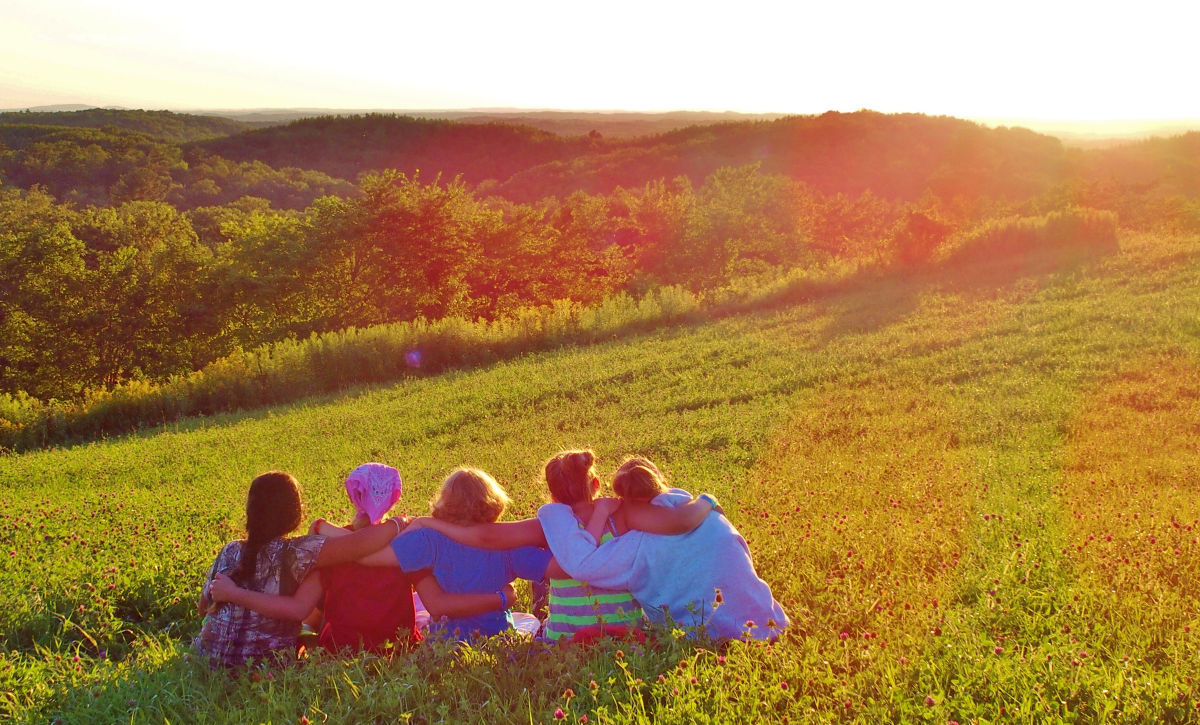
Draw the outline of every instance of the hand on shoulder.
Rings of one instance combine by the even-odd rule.
[[[406,533],[423,529],[428,528],[427,524],[431,519],[431,517],[419,517],[409,518],[403,517],[407,522],[404,532]]]
[[[595,510],[605,517],[611,516],[621,507],[622,499],[614,497],[601,497],[594,501]]]

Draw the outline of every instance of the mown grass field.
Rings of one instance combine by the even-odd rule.
[[[681,722],[779,721],[1056,722],[1200,721],[1200,239],[1125,236],[1118,254],[1076,266],[1052,266],[1029,258],[910,273],[807,303],[575,349],[536,354],[493,366],[249,414],[196,421],[132,438],[0,459],[0,630],[0,718],[13,721],[418,722],[454,721]],[[299,667],[232,676],[213,672],[189,655],[198,586],[217,548],[239,535],[245,489],[252,475],[271,468],[289,469],[303,482],[310,515],[347,516],[341,478],[357,463],[377,459],[400,467],[407,485],[400,508],[421,514],[443,474],[462,463],[491,471],[515,496],[514,518],[532,513],[545,498],[537,479],[541,461],[563,447],[596,449],[606,475],[627,452],[659,461],[679,487],[716,493],[753,549],[757,566],[793,619],[787,637],[772,645],[733,643],[719,649],[663,635],[655,648],[607,645],[590,651],[551,651],[502,640],[459,651],[435,646],[391,659],[314,657]]]

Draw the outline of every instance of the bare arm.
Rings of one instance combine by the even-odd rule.
[[[592,514],[587,524],[586,529],[596,542],[600,542],[609,521],[615,511],[623,507],[623,499],[606,497],[597,499],[593,503]]]
[[[512,522],[495,523],[466,526],[452,523],[431,517],[422,517],[415,520],[419,527],[432,529],[460,543],[484,549],[508,549],[523,546],[547,547],[540,523],[535,518]]]
[[[368,566],[379,567],[400,567],[394,550],[390,546],[386,546],[369,555],[359,559],[358,563]]]
[[[698,527],[714,509],[709,500],[698,498],[676,507],[655,506],[647,502],[624,500],[621,507],[623,511],[627,527],[655,534],[672,535],[688,533]]]
[[[306,577],[293,595],[275,595],[258,592],[237,587],[230,578],[222,574],[215,575],[211,590],[214,600],[230,602],[271,618],[290,621],[302,621],[315,607],[323,592],[318,574],[313,572]]]
[[[370,526],[343,536],[328,537],[321,548],[315,563],[318,568],[357,560],[385,548],[404,528],[400,519],[391,519],[379,524]]]
[[[454,618],[466,617],[507,608],[515,600],[515,592],[509,583],[504,588],[506,600],[502,598],[496,593],[458,594],[445,593],[433,576],[427,576],[414,586],[434,621],[443,617]]]
[[[323,519],[316,519],[310,526],[309,533],[325,536],[328,538],[333,538],[345,536],[356,530],[352,527],[346,528],[335,525]]]

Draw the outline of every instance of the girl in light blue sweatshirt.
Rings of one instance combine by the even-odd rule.
[[[597,533],[623,500],[650,500],[653,505],[673,508],[693,500],[685,490],[668,489],[658,468],[643,458],[627,458],[613,478],[613,487],[620,499],[598,499],[587,530],[580,529],[569,507],[559,504],[546,504],[537,513],[547,542],[560,566],[571,576],[601,587],[630,590],[652,621],[681,625],[694,634],[704,633],[713,638],[740,638],[775,639],[790,622],[779,603],[773,599],[769,586],[755,572],[746,541],[715,506],[698,528],[683,535],[663,536],[633,530],[597,546]]]

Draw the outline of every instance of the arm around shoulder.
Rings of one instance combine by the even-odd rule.
[[[715,499],[705,494],[689,502],[675,507],[657,506],[644,502],[625,501],[622,507],[628,527],[655,534],[670,535],[685,534],[697,528],[715,508]]]
[[[524,546],[536,546],[545,547],[546,543],[539,520],[535,518],[512,522],[487,523],[467,526],[453,523],[430,517],[422,517],[419,521],[422,527],[432,529],[457,542],[478,548],[491,549],[509,549]]]
[[[342,536],[327,538],[322,546],[315,563],[317,567],[328,566],[358,560],[387,546],[403,529],[403,524],[398,518],[390,520],[355,531]]]
[[[229,577],[219,573],[214,579],[211,589],[214,599],[241,606],[271,618],[290,621],[301,621],[315,608],[323,592],[318,573],[313,572],[303,580],[293,595],[275,595],[244,589],[236,586]]]
[[[490,593],[455,594],[445,592],[433,576],[427,576],[418,581],[414,586],[434,620],[444,617],[455,618],[467,617],[493,611],[506,609],[515,596],[511,584],[506,585],[501,591]]]

